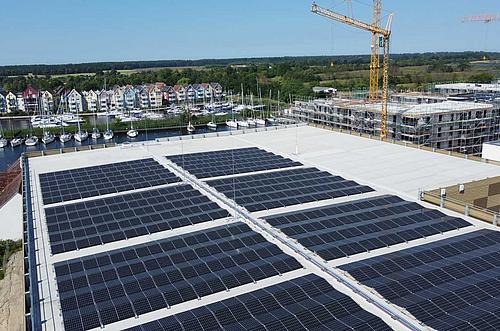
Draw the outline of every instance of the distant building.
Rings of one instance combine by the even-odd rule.
[[[172,104],[176,102],[177,100],[176,94],[172,86],[166,86],[162,88],[163,98],[163,102],[166,104]]]
[[[6,110],[7,113],[10,113],[19,111],[18,103],[17,101],[17,97],[14,93],[10,92],[9,92],[5,94]]]
[[[21,93],[16,93],[16,97],[17,101],[16,102],[17,106],[17,110],[23,112],[25,111],[25,104],[22,91]]]
[[[162,100],[162,91],[161,87],[157,84],[150,87],[149,92],[149,106],[153,108],[161,107],[163,103]]]
[[[127,86],[125,89],[124,94],[124,101],[125,109],[130,110],[138,107],[138,100],[135,88],[131,86]]]
[[[491,93],[500,93],[500,83],[492,84],[465,83],[452,83],[450,84],[435,84],[435,91],[444,94],[463,94],[476,92]]]
[[[22,96],[24,105],[24,110],[25,112],[34,113],[38,111],[39,109],[39,91],[31,86],[29,86],[22,92]]]
[[[188,101],[193,102],[195,100],[196,96],[196,91],[193,85],[188,85],[186,88],[186,96]]]
[[[7,113],[6,98],[7,93],[3,91],[0,91],[0,113],[2,114]]]
[[[82,92],[82,95],[84,99],[84,110],[92,112],[97,112],[98,108],[98,95],[95,91],[91,90],[90,91],[86,91]]]
[[[120,87],[116,87],[113,89],[113,93],[111,97],[111,107],[112,109],[121,110],[125,109],[124,96],[124,88]]]
[[[222,84],[216,83],[212,83],[210,84],[211,90],[211,96],[212,94],[214,98],[219,99],[222,97],[223,93],[223,89],[221,85]]]
[[[40,100],[42,111],[43,109],[44,113],[52,113],[54,110],[54,98],[52,93],[48,91],[42,91],[41,94],[41,100]]]
[[[82,112],[84,111],[83,106],[84,100],[81,94],[75,89],[73,89],[67,94],[66,99],[67,109],[71,112]]]
[[[98,92],[98,110],[104,112],[109,110],[110,109],[111,101],[111,93],[105,90],[100,90],[102,91]]]
[[[186,90],[184,86],[180,85],[175,85],[173,88],[174,91],[176,95],[176,101],[179,103],[181,103],[187,100],[186,94]]]

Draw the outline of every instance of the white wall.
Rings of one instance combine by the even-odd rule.
[[[499,161],[500,163],[500,145],[485,143],[483,145],[482,154],[482,158],[495,161]]]

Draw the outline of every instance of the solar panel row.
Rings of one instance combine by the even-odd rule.
[[[266,240],[243,223],[236,223],[190,234],[156,241],[62,262],[55,264],[55,269],[64,322],[66,330],[86,330],[175,305],[283,273],[303,267],[293,258],[285,254],[276,246]]]
[[[143,159],[134,161],[116,163],[70,170],[41,174],[39,175],[44,205],[60,202],[67,201],[108,194],[178,182],[180,179],[153,159]]]
[[[172,229],[222,218],[230,216],[228,212],[220,207],[189,185],[179,185],[159,189],[155,189],[111,197],[99,200],[94,200],[54,207],[47,207],[45,211],[52,254],[56,254],[125,239]]]
[[[255,147],[250,148],[234,149],[227,150],[197,153],[180,155],[168,156],[169,159],[189,172],[199,178],[205,178],[266,170],[299,166],[303,165],[302,164]]]
[[[395,196],[386,195],[322,207],[267,217],[265,221],[280,229],[287,235],[299,241],[302,245],[315,252],[327,261],[373,250],[469,226],[472,225],[462,219],[448,216],[436,210],[427,209],[416,203],[405,201]]]
[[[281,283],[192,310],[181,313],[129,329],[131,331],[142,331],[161,330],[165,331],[178,330],[190,331],[209,330],[296,330],[392,330],[381,319],[365,311],[350,298],[334,289],[328,282],[316,275],[309,275]]]
[[[500,231],[482,230],[462,235],[373,258],[349,264],[341,267],[365,285],[373,288],[390,301],[405,308],[418,319],[434,329],[441,330],[500,330]]]
[[[334,176],[327,172],[321,171],[315,168],[299,168],[268,173],[229,178],[219,179],[206,182],[230,198],[236,197],[236,201],[239,205],[243,206],[252,212],[315,201],[329,199],[374,191],[369,187],[360,185],[353,181],[346,180],[339,176]]]

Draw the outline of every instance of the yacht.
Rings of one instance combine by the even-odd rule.
[[[72,139],[72,135],[69,133],[65,133],[64,130],[63,131],[59,136],[59,141],[63,144],[71,140]]]
[[[92,139],[96,140],[100,138],[101,136],[101,135],[100,131],[96,128],[94,128],[92,134],[91,133]]]
[[[249,123],[245,120],[241,120],[243,121],[237,121],[237,126],[245,127],[249,127]]]
[[[104,132],[103,136],[105,140],[109,140],[113,139],[114,135],[113,131],[109,129]]]
[[[217,130],[217,124],[211,121],[207,123],[207,125],[208,129],[213,130]]]
[[[25,140],[21,137],[16,137],[11,140],[11,146],[14,147],[20,146],[24,141]]]
[[[88,132],[84,130],[83,132],[81,129],[80,121],[77,122],[78,130],[74,135],[75,140],[81,143],[82,142],[88,139]],[[78,113],[79,105],[77,105],[76,110],[77,112],[76,117],[77,119],[81,117],[78,116]]]
[[[83,131],[79,130],[74,135],[74,139],[79,142],[82,142],[88,139],[88,133],[87,131]]]
[[[26,146],[36,146],[38,143],[38,137],[36,136],[30,136],[24,141],[26,142],[24,142]]]
[[[127,136],[131,138],[136,138],[138,135],[138,131],[132,128],[127,132]]]
[[[191,125],[193,124],[189,121],[187,128],[188,133],[192,134],[193,133],[194,133],[196,129],[195,129],[194,125]]]
[[[55,140],[55,136],[51,133],[50,132],[46,132],[43,136],[42,138],[42,142],[46,145],[51,143]]]
[[[228,120],[227,122],[226,120],[226,125],[231,128],[237,128],[238,126],[238,122],[233,120]]]

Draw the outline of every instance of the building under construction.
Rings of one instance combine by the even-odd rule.
[[[400,102],[389,102],[388,107],[388,138],[450,151],[473,155],[481,155],[482,145],[485,142],[499,139],[500,117],[500,110],[497,106],[485,103],[463,102],[447,100],[439,100],[431,97],[427,98],[417,98],[418,102]],[[328,126],[339,129],[376,136],[380,136],[382,104],[350,99],[333,98],[302,101],[295,101],[290,110],[290,116],[298,120]]]

